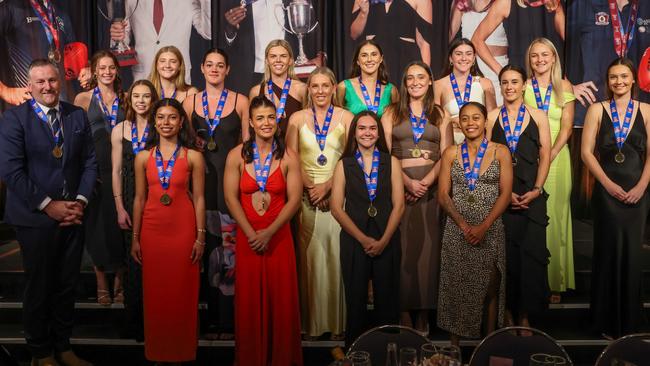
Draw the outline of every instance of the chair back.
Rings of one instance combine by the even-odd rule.
[[[493,332],[484,338],[475,349],[469,363],[470,366],[489,366],[491,357],[496,357],[513,360],[512,365],[516,366],[521,365],[529,366],[530,360],[530,356],[537,353],[542,353],[565,358],[568,366],[573,364],[569,356],[562,346],[547,334],[539,330],[527,327],[506,327]],[[533,335],[527,336],[519,335],[521,331],[531,332]]]
[[[427,338],[417,333],[415,329],[408,327],[397,325],[383,325],[369,330],[357,338],[348,349],[347,356],[356,351],[365,351],[369,353],[371,357],[371,365],[384,365],[386,362],[386,353],[388,343],[396,343],[398,348],[411,347],[419,350],[422,345],[430,342]]]
[[[635,365],[639,366],[646,365],[650,357],[650,333],[644,333],[629,335],[622,337],[610,343],[603,351],[596,362],[595,366],[607,366],[618,365],[622,366]]]

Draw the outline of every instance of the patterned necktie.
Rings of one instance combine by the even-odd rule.
[[[47,112],[50,122],[50,126],[54,135],[59,135],[59,146],[63,146],[63,134],[61,130],[60,118],[59,120],[58,115],[58,114],[56,109],[52,108]]]

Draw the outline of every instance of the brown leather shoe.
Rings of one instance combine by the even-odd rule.
[[[52,356],[48,356],[48,357],[37,359],[32,357],[31,366],[60,366]]]
[[[65,366],[93,366],[93,364],[87,361],[79,358],[73,351],[69,350],[58,354],[58,360]]]

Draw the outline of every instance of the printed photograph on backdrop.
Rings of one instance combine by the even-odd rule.
[[[637,99],[646,102],[650,101],[650,51],[647,51],[650,46],[650,3],[642,0],[573,0],[568,3],[567,46],[566,68],[568,77],[574,85],[580,85],[581,90],[589,89],[597,102],[606,99],[606,82],[605,75],[607,67],[617,57],[628,57],[638,68],[638,85],[641,90]],[[582,126],[586,109],[582,104],[577,104],[576,109],[575,125]],[[589,104],[587,100],[583,98],[583,103]]]
[[[228,88],[247,95],[253,85],[260,82],[264,74],[265,49],[270,40],[283,39],[291,44],[295,61],[294,65],[297,76],[303,79],[316,67],[325,64],[322,37],[326,1],[306,0],[221,0],[219,8],[218,46],[226,51],[230,59],[230,71],[226,83]]]
[[[0,104],[0,112],[31,98],[26,89],[29,65],[35,58],[48,58],[57,64],[62,75],[65,75],[65,82],[62,88],[62,100],[71,101],[79,87],[78,79],[89,78],[89,73],[85,68],[88,58],[88,40],[84,38],[89,34],[85,21],[88,9],[86,2],[55,0],[45,2],[33,0],[0,0],[0,66]]]
[[[189,85],[199,85],[203,83],[200,67],[202,55],[211,45],[212,31],[211,0],[97,0],[98,27],[96,43],[103,48],[109,48],[117,56],[125,76],[124,84],[127,88],[132,81],[149,78],[157,73],[152,73],[158,51],[165,47],[174,46],[182,58],[184,67],[185,82]],[[176,61],[180,63],[177,54]]]
[[[378,43],[384,52],[384,61],[387,67],[389,82],[399,86],[404,67],[411,61],[423,61],[426,65],[431,65],[432,51],[431,41],[434,33],[433,18],[433,5],[432,0],[345,0],[345,11],[352,14],[349,29],[345,29],[346,41],[351,43],[352,48],[366,40],[372,40]]]

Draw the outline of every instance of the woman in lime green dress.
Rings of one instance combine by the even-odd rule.
[[[547,247],[551,255],[548,270],[549,285],[552,292],[551,302],[556,303],[560,301],[560,292],[575,288],[573,250],[572,225],[570,199],[572,184],[572,174],[569,149],[567,143],[572,133],[575,97],[571,92],[571,84],[561,77],[562,73],[557,50],[547,38],[538,38],[532,42],[527,51],[526,65],[529,77],[525,92],[525,102],[529,107],[541,109],[547,113],[553,145],[551,151],[551,164],[547,179],[543,189],[549,194],[547,210],[549,221],[547,228]]]
[[[353,59],[353,64],[349,79],[347,79],[339,83],[337,89],[337,98],[340,104],[355,115],[362,111],[370,110],[381,117],[385,108],[393,102],[396,102],[398,98],[398,93],[394,85],[388,82],[388,75],[383,60],[383,52],[378,44],[372,40],[366,40],[359,45],[356,50]]]

